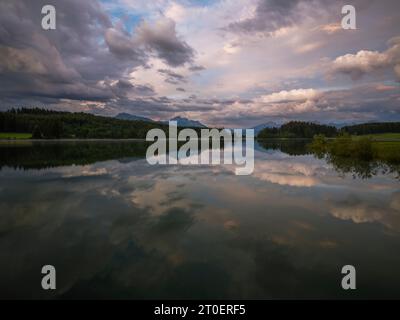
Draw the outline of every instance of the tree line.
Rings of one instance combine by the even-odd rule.
[[[27,133],[32,133],[32,138],[37,139],[77,138],[82,139],[88,138],[111,139],[145,138],[147,133],[150,129],[157,128],[167,130],[167,126],[162,124],[141,121],[121,120],[110,117],[98,116],[86,113],[75,113],[54,111],[38,108],[22,108],[18,109],[12,109],[5,112],[0,112],[0,132]]]
[[[388,143],[374,142],[369,136],[359,137],[354,137],[347,133],[343,133],[334,139],[327,139],[322,135],[316,135],[308,147],[313,154],[319,158],[325,158],[327,162],[333,164],[335,169],[343,173],[351,173],[355,176],[365,178],[369,178],[378,173],[378,172],[395,173],[397,179],[400,179],[400,156],[398,142]]]
[[[100,141],[93,142],[79,141],[71,141],[60,144],[58,143],[51,144],[38,142],[34,144],[25,145],[23,148],[7,147],[1,148],[0,157],[0,170],[4,167],[11,167],[15,169],[42,169],[61,166],[72,165],[86,165],[101,161],[105,161],[115,159],[125,159],[125,161],[134,161],[138,159],[145,158],[147,148],[150,143],[143,143],[140,141],[116,141],[108,143],[104,143]]]
[[[323,125],[310,122],[292,121],[285,124],[278,128],[265,128],[259,133],[257,137],[262,139],[265,138],[311,138],[315,135],[322,134],[328,137],[334,137],[337,133],[337,129],[332,126]]]
[[[352,135],[365,135],[369,134],[392,133],[400,133],[400,122],[384,122],[380,123],[366,123],[343,127],[341,131],[346,132]]]
[[[346,126],[340,129],[333,126],[318,124],[311,122],[295,121],[291,121],[279,127],[271,128],[266,128],[261,131],[260,132],[257,137],[261,139],[270,138],[312,138],[316,135],[323,135],[326,137],[335,137],[347,133],[353,135],[361,135],[385,133],[400,133],[400,122],[392,122],[368,123]]]
[[[41,108],[19,108],[17,109],[11,109],[5,112],[0,112],[0,132],[25,133],[31,133],[34,139],[47,139],[70,138],[86,139],[87,138],[110,139],[145,138],[148,131],[154,128],[159,128],[167,132],[168,126],[164,124],[137,120],[123,120],[110,117],[99,116],[82,112],[78,113],[64,112],[49,110]],[[301,121],[291,121],[278,128],[265,128],[256,136],[261,139],[268,138],[312,138],[316,135],[323,135],[327,137],[334,137],[344,133],[355,135],[359,135],[385,133],[400,133],[400,122],[367,123],[348,126],[338,129],[333,126]]]

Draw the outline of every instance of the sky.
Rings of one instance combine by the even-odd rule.
[[[208,126],[229,127],[250,127],[271,121],[281,123],[292,120],[314,121],[324,123],[346,123],[376,121],[400,121],[400,0],[354,0],[345,2],[338,0],[202,0],[0,0],[0,111],[14,107],[44,107],[55,110],[80,111],[109,116],[124,112],[159,120],[181,116],[200,121]],[[344,30],[341,26],[343,4],[352,4],[356,10],[357,30]],[[43,30],[41,9],[46,3],[56,7],[56,30]]]

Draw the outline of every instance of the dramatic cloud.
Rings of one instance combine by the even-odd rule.
[[[196,65],[192,65],[194,66],[189,67],[189,70],[194,72],[199,71],[205,70],[205,67]]]
[[[172,67],[180,66],[193,61],[194,53],[193,49],[184,41],[178,38],[174,21],[166,18],[161,18],[153,24],[144,22],[137,27],[132,35],[122,29],[110,28],[105,32],[105,40],[111,52],[119,57],[127,59],[139,60],[152,54],[164,61],[168,65]]]
[[[130,95],[147,96],[155,94],[154,88],[146,84],[132,84],[119,79],[126,76],[126,72],[140,66],[147,66],[148,57],[153,53],[169,65],[176,66],[192,61],[194,51],[177,36],[174,22],[165,18],[152,25],[143,22],[132,36],[119,25],[113,26],[111,20],[96,0],[52,1],[58,12],[57,19],[57,29],[53,31],[46,31],[41,28],[41,19],[40,10],[46,1],[35,2],[24,0],[16,2],[0,2],[0,92],[3,98],[29,97],[40,100],[46,97],[79,100],[107,100]],[[170,78],[179,79],[171,73]],[[100,40],[104,39],[103,45]]]
[[[392,194],[389,206],[384,207],[379,203],[373,203],[363,202],[355,196],[349,196],[349,198],[333,205],[331,209],[331,214],[337,218],[344,220],[350,220],[355,223],[380,223],[390,229],[398,231],[400,230],[400,214],[398,203],[399,205],[400,193],[396,192]]]
[[[400,119],[399,108],[400,52],[400,13],[398,0],[366,1],[357,0],[353,3],[357,11],[357,30],[343,30],[340,26],[342,1],[314,0],[245,0],[193,1],[165,0],[159,1],[51,0],[57,11],[57,29],[45,31],[41,27],[41,7],[49,2],[42,0],[20,0],[16,1],[0,1],[0,109],[4,110],[14,106],[39,106],[59,110],[82,111],[111,116],[123,112],[164,120],[179,115],[198,120],[209,125],[232,127],[250,127],[268,121],[282,122],[293,119],[326,122],[340,122]]]
[[[46,31],[41,28],[41,21],[40,8],[47,2],[43,1],[21,1],[15,2],[0,2],[0,71],[0,92],[2,96],[19,97],[27,96],[36,97],[56,97],[70,99],[84,100],[88,99],[92,100],[107,99],[112,97],[112,92],[100,85],[99,81],[107,77],[113,77],[127,67],[122,66],[102,48],[98,44],[98,38],[102,37],[104,29],[111,25],[110,20],[96,1],[52,1],[59,12],[57,30]]]
[[[365,85],[351,89],[340,90],[320,91],[313,89],[297,89],[289,91],[282,91],[260,96],[248,101],[241,100],[225,101],[214,101],[213,106],[221,112],[212,112],[210,119],[224,127],[227,123],[253,123],[259,119],[278,122],[279,123],[286,121],[294,120],[317,121],[325,123],[338,122],[370,121],[379,118],[387,121],[399,117],[400,113],[398,106],[400,99],[400,94],[397,86]]]
[[[286,91],[282,91],[262,96],[259,99],[260,102],[268,103],[271,102],[277,102],[300,101],[304,101],[317,98],[319,94],[316,90],[312,89],[293,89],[295,90]]]
[[[390,67],[393,68],[399,79],[400,79],[400,37],[396,37],[389,41],[390,48],[383,52],[362,50],[354,54],[348,54],[338,57],[333,61],[332,72],[341,73],[350,75],[353,80],[359,79],[364,75]]]
[[[313,16],[323,10],[326,12],[331,9],[333,2],[325,0],[258,0],[253,13],[251,17],[230,23],[226,29],[232,32],[245,33],[261,33],[271,35],[280,29],[290,27],[304,20]],[[336,7],[341,7],[342,1],[335,1]]]
[[[238,22],[231,23],[228,27],[231,31],[246,32],[269,32],[277,30],[281,27],[291,25],[293,22],[293,18],[291,14],[297,6],[299,1],[287,0],[260,0],[255,9],[254,16]]]
[[[295,187],[312,187],[322,183],[317,177],[317,170],[320,169],[317,165],[305,165],[300,162],[295,162],[290,159],[285,159],[285,161],[273,160],[256,164],[254,176],[261,180],[270,182],[270,183]]]
[[[148,85],[136,85],[127,80],[119,80],[115,83],[110,85],[112,86],[111,87],[116,96],[121,97],[125,97],[129,95],[130,94],[132,94],[136,96],[151,96],[155,95],[155,92],[152,86]]]
[[[138,27],[136,31],[139,41],[144,44],[146,48],[153,52],[161,59],[171,66],[176,67],[192,61],[194,56],[194,51],[186,42],[178,38],[176,33],[175,22],[167,18],[158,20],[153,26],[145,22]]]
[[[244,113],[247,111],[252,114],[260,117],[271,116],[278,116],[299,115],[310,112],[316,112],[320,111],[324,108],[325,102],[322,98],[323,94],[314,89],[293,89],[295,90],[277,92],[257,97],[251,101],[235,102],[231,104],[233,110],[239,110]]]
[[[167,83],[174,84],[184,83],[187,82],[186,78],[183,76],[170,70],[164,69],[159,69],[158,72],[164,76],[165,76],[165,80]]]
[[[140,60],[144,56],[144,52],[139,48],[139,42],[128,34],[120,30],[113,28],[109,28],[105,33],[105,40],[107,44],[110,51],[118,57],[123,58],[121,59]]]

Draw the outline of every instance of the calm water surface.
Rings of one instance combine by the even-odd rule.
[[[397,174],[378,170],[368,174],[344,173],[325,161],[307,153],[304,142],[256,145],[254,173],[250,176],[234,176],[234,166],[149,166],[144,158],[146,146],[141,142],[109,143],[28,143],[1,143],[0,149],[0,298],[7,298],[215,298],[357,298],[362,297],[385,298],[400,298],[400,186]],[[57,271],[57,291],[48,292],[41,289],[41,266],[53,264]],[[341,289],[341,268],[348,263],[357,268],[357,290],[349,292]]]

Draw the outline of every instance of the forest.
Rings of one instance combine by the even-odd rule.
[[[53,111],[36,108],[22,108],[20,109],[12,109],[6,112],[0,112],[0,132],[27,133],[31,133],[33,139],[52,139],[69,138],[88,139],[92,138],[101,139],[110,139],[145,138],[147,131],[154,128],[167,129],[166,125],[141,121],[122,120],[109,117],[98,116],[86,113],[76,113]]]
[[[278,128],[265,128],[258,134],[257,138],[261,139],[272,138],[312,138],[316,135],[323,135],[326,137],[335,137],[347,133],[351,135],[362,135],[388,133],[400,133],[400,122],[390,122],[368,123],[346,126],[340,129],[333,126],[325,125],[311,122],[291,121]]]
[[[369,136],[355,137],[345,132],[332,139],[327,139],[322,135],[316,135],[307,148],[318,158],[325,158],[327,162],[333,164],[336,170],[345,173],[351,173],[363,178],[369,178],[374,175],[380,170],[388,172],[395,172],[399,180],[400,178],[400,161],[399,142],[381,141],[373,141]]]
[[[13,108],[5,112],[0,112],[0,138],[3,138],[2,133],[13,133],[16,135],[31,134],[33,139],[59,139],[63,138],[76,139],[144,139],[149,130],[155,128],[159,128],[167,132],[168,126],[160,123],[135,120],[123,120],[110,117],[100,116],[82,112],[78,113],[55,111],[39,108],[21,108],[17,109]],[[362,135],[388,133],[400,133],[400,122],[367,123],[348,126],[338,129],[333,126],[301,121],[290,121],[277,128],[264,128],[256,137],[260,139],[273,138],[312,138],[316,135],[323,135],[330,138],[346,133],[353,135]],[[196,127],[196,131],[200,130]]]
[[[400,133],[400,122],[384,122],[380,123],[366,123],[343,127],[341,131],[346,132],[352,135],[366,135],[370,134],[393,133]]]
[[[277,128],[265,128],[258,134],[257,138],[263,139],[268,138],[313,138],[314,135],[322,134],[327,137],[334,137],[337,133],[337,129],[332,126],[323,125],[310,122],[295,121],[291,121],[282,125],[281,127]]]

